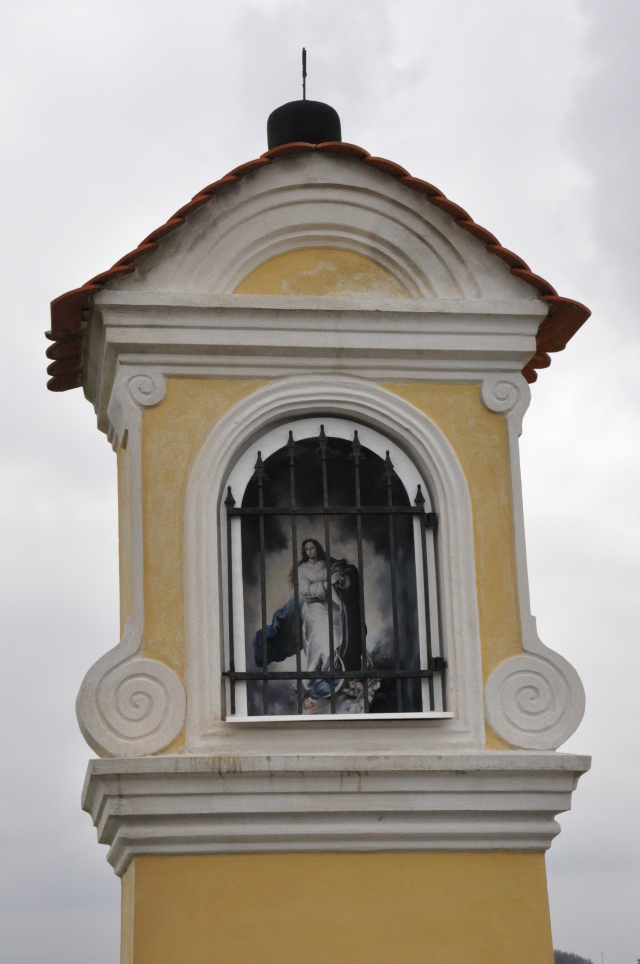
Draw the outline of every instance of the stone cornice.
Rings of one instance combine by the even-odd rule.
[[[85,389],[97,410],[99,427],[107,432],[106,413],[118,365],[153,364],[170,376],[274,378],[306,372],[338,372],[378,380],[481,380],[487,372],[518,373],[535,348],[536,333],[544,310],[538,300],[507,301],[426,299],[389,299],[373,304],[365,299],[274,297],[227,295],[201,295],[138,291],[103,292],[95,310]]]
[[[560,829],[554,816],[570,808],[571,794],[580,776],[589,769],[590,758],[566,754],[486,751],[478,753],[441,753],[378,755],[174,756],[90,761],[81,805],[92,817],[100,842],[109,845],[109,861],[120,876],[136,856],[290,851],[457,850],[546,850]]]
[[[531,299],[417,298],[377,297],[355,297],[271,295],[217,294],[143,290],[137,291],[108,289],[95,296],[94,303],[96,307],[159,307],[273,310],[294,311],[308,310],[324,314],[330,310],[349,313],[362,312],[369,318],[382,314],[396,315],[401,314],[509,315],[535,318],[538,322],[547,315],[546,308],[540,301]]]

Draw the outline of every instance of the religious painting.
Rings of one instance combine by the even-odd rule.
[[[419,613],[424,611],[425,584],[415,556],[422,553],[418,526],[424,523],[424,498],[419,484],[411,499],[386,452],[386,458],[361,444],[357,430],[348,438],[325,435],[323,426],[314,436],[293,438],[264,459],[257,453],[254,473],[243,494],[241,505],[229,504],[232,515],[240,516],[246,710],[249,716],[418,713],[429,710],[428,693],[433,682],[421,654]]]

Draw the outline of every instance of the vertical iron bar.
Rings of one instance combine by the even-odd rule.
[[[434,590],[435,600],[442,599],[441,586],[441,571],[438,565],[438,560],[441,556],[439,550],[439,529],[434,528],[433,538],[435,562],[434,568],[435,572],[435,581]],[[445,654],[445,638],[443,630],[442,617],[442,609],[438,605],[437,610],[437,633],[439,654],[442,658]],[[442,704],[442,710],[448,712],[448,695],[447,682],[445,670],[440,672],[440,688]]]
[[[389,511],[389,531],[390,565],[392,605],[394,656],[396,670],[401,669],[400,662],[398,620],[397,590],[395,564],[395,547],[394,518],[393,513]],[[387,497],[389,510],[393,505],[392,481],[395,474],[391,459],[387,450],[385,461],[385,475],[387,482]],[[402,685],[401,679],[397,678],[396,684],[398,707],[398,712],[403,712]]]
[[[331,713],[335,715],[335,681],[334,677],[335,669],[334,635],[333,616],[333,603],[331,575],[330,529],[329,516],[326,510],[329,508],[326,458],[327,440],[323,425],[321,425],[319,437],[319,445],[321,454],[322,466],[323,497],[325,541],[327,580],[327,598],[330,658],[330,701]]]
[[[235,674],[234,635],[233,588],[232,561],[232,519],[229,510],[236,504],[229,485],[228,492],[224,503],[226,507],[227,533],[227,571],[228,585],[228,615],[229,665],[230,673]],[[235,716],[235,680],[233,674],[230,679],[230,707],[231,715]]]
[[[267,626],[266,587],[265,544],[264,515],[261,511],[259,517],[260,557],[261,610],[262,626],[263,658],[263,714],[268,716],[268,649]],[[265,477],[264,466],[260,451],[254,468],[258,483],[258,501],[259,509],[264,509],[263,481]]]
[[[301,637],[299,595],[298,563],[297,554],[298,549],[297,526],[297,517],[293,510],[291,516],[292,549],[293,559],[293,571],[294,608],[295,614],[294,618],[296,651],[296,672],[301,673]],[[289,456],[290,476],[290,495],[291,509],[296,510],[295,477],[295,443],[292,432],[290,430],[287,448]],[[303,707],[302,694],[302,681],[298,678],[296,682],[297,696],[297,713],[301,716]]]
[[[418,484],[416,496],[414,502],[421,510],[419,521],[421,536],[421,544],[425,614],[427,659],[427,669],[432,669],[432,645],[430,615],[430,606],[426,543],[426,520],[424,512],[425,499],[422,493],[420,484]],[[428,682],[430,706],[432,712],[435,706],[434,697],[433,677],[429,677]]]
[[[364,602],[364,578],[362,540],[362,516],[360,511],[361,505],[360,478],[360,462],[363,457],[361,453],[362,446],[359,440],[358,432],[354,430],[354,438],[352,444],[352,449],[355,473],[355,490],[357,537],[359,584],[360,625],[361,647],[361,662],[363,670],[367,670],[366,628]],[[369,713],[369,679],[363,678],[364,713]]]

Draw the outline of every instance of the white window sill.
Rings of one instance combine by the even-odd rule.
[[[232,716],[226,718],[226,723],[251,724],[329,722],[375,722],[379,721],[432,720],[451,719],[455,716],[450,712],[439,712],[416,713],[343,714],[304,714],[300,715]]]

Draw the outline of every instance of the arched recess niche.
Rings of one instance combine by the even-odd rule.
[[[454,451],[440,429],[427,416],[384,389],[355,378],[308,375],[279,380],[260,389],[231,409],[212,429],[195,460],[188,481],[185,502],[185,615],[187,639],[187,751],[202,752],[216,748],[223,728],[235,726],[225,722],[222,677],[225,635],[223,542],[220,523],[222,504],[231,472],[258,438],[287,421],[311,417],[346,419],[373,428],[404,452],[428,487],[434,510],[438,513],[439,599],[443,643],[449,663],[449,708],[453,716],[443,720],[408,720],[392,724],[373,720],[362,723],[357,729],[395,727],[419,728],[419,746],[476,748],[485,743],[485,737],[471,505],[466,479]],[[340,744],[339,724],[332,728],[336,749]]]
[[[245,450],[236,463],[227,480],[227,491],[242,504],[255,474],[254,468],[258,449],[267,474],[266,485],[273,480],[270,458],[284,454],[286,485],[291,483],[286,450],[289,440],[311,452],[318,449],[318,438],[321,429],[329,443],[340,439],[353,464],[352,442],[356,432],[362,451],[362,482],[367,487],[372,486],[366,475],[379,476],[383,494],[374,501],[378,506],[387,498],[384,470],[385,454],[389,459],[398,482],[398,491],[409,506],[419,491],[424,502],[423,512],[433,512],[428,483],[407,455],[392,439],[357,420],[323,415],[304,419],[290,419],[270,429]],[[424,527],[422,518],[415,516],[396,520],[407,522],[405,547],[411,544],[413,561],[407,573],[406,616],[402,614],[402,591],[398,602],[400,630],[405,619],[414,626],[403,657],[418,668],[428,669],[430,649],[433,656],[442,657],[438,609],[437,576],[433,529]],[[240,516],[228,517],[226,498],[221,508],[221,568],[223,584],[228,586],[231,578],[233,590],[223,594],[225,666],[230,667],[230,619],[233,625],[234,668],[242,672],[249,668],[250,650],[246,648],[259,625],[259,617],[252,603],[248,604],[253,616],[250,626],[245,625],[246,601]],[[296,520],[296,560],[299,549],[310,536],[325,542],[325,532],[330,532],[332,557],[344,557],[346,561],[359,566],[359,554],[366,560],[366,545],[373,552],[370,530],[365,516],[359,551],[355,527],[334,516],[326,530],[321,516],[305,517],[302,509]],[[366,649],[369,654],[376,645],[376,630],[393,615],[387,579],[378,581],[376,593],[367,575],[368,567],[366,563],[358,578],[362,581],[364,612],[367,629]],[[388,715],[391,719],[419,717],[428,713],[443,718],[446,711],[446,691],[442,673],[435,673],[431,683],[425,678],[413,690],[413,700],[407,695],[407,705]],[[239,682],[234,688],[233,700],[226,699],[227,720],[256,719],[248,716],[247,685]],[[291,522],[281,517],[276,528],[288,542],[283,553],[274,552],[274,558],[284,557],[286,570],[291,567]],[[291,596],[292,586],[276,578],[276,594],[281,593],[278,609]],[[351,465],[340,505],[354,504],[347,492],[353,477]],[[295,709],[291,705],[286,721],[310,722],[310,715],[294,715]],[[329,492],[340,468],[338,462],[327,472]],[[314,721],[334,722],[338,716],[314,716]],[[379,548],[389,530],[384,518],[385,537],[373,536]],[[419,702],[416,690],[421,690],[421,708],[413,713],[413,702]],[[280,689],[289,703],[289,686],[285,683]],[[298,465],[298,499],[302,481]],[[346,668],[358,669],[363,663],[359,661]],[[309,478],[315,491],[316,472]],[[385,597],[387,602],[382,606],[376,595]],[[390,643],[393,633],[387,631],[386,644]],[[300,450],[293,463],[305,457]],[[420,527],[424,528],[424,553]],[[336,544],[343,546],[343,551],[335,552]],[[230,702],[236,713],[229,715]],[[303,498],[301,506],[312,504]],[[394,565],[399,555],[394,549]],[[393,663],[393,652],[388,652],[389,659]],[[295,669],[294,664],[281,669]],[[363,722],[365,717],[358,715],[358,721]],[[253,592],[261,598],[256,587]],[[227,697],[231,689],[227,683]],[[261,690],[261,683],[253,691]],[[348,521],[355,523],[353,515]],[[425,584],[425,561],[427,576]]]

